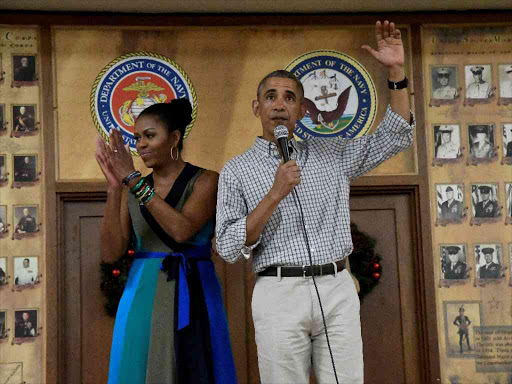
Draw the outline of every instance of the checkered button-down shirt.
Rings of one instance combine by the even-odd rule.
[[[374,134],[352,139],[338,137],[313,139],[301,142],[289,140],[293,150],[291,155],[301,170],[301,182],[295,189],[300,199],[304,214],[305,225],[311,249],[313,264],[323,264],[342,259],[351,253],[352,243],[350,228],[349,196],[350,182],[406,148],[412,143],[414,123],[410,124],[388,106],[385,117]],[[275,174],[280,164],[280,156],[275,144],[258,137],[252,147],[226,164],[220,173],[217,207],[216,245],[218,253],[228,262],[234,262],[242,256],[241,251],[246,241],[246,218],[257,206],[273,185]],[[289,265],[310,265],[299,207],[291,192],[279,204],[267,223],[258,244],[252,251],[254,272],[259,272],[270,266]]]

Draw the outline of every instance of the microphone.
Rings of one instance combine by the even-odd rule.
[[[274,135],[278,143],[278,147],[280,148],[283,155],[283,159],[285,163],[289,161],[290,157],[288,145],[288,130],[284,125],[280,125],[274,128]]]

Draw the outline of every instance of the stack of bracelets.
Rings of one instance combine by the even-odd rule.
[[[149,203],[155,194],[155,189],[148,184],[142,176],[138,183],[134,186],[130,188],[130,192],[135,195],[140,204],[141,205],[145,205]],[[142,175],[139,171],[134,171],[122,180],[123,184],[127,185],[133,179]]]

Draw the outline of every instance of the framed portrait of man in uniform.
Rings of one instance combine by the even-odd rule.
[[[473,327],[479,327],[483,321],[482,314],[481,302],[477,301],[443,301],[444,317],[446,350],[448,358],[467,358],[474,359],[477,354],[474,341]]]
[[[495,129],[494,124],[468,124],[469,154],[467,164],[471,164],[476,165],[480,163],[485,163],[492,162],[497,160],[497,156],[495,144]]]
[[[434,165],[438,165],[446,163],[454,162],[462,158],[462,149],[460,143],[460,125],[456,124],[437,124],[433,125],[434,135]]]
[[[506,203],[505,201],[506,207],[506,215],[505,213],[506,219],[506,224],[512,224],[512,182],[505,183]]]
[[[0,103],[0,135],[2,135],[6,133],[7,129],[7,120],[5,116],[5,105],[6,104]]]
[[[0,309],[0,341],[7,338],[7,331],[8,327],[7,318],[7,311],[5,310]]]
[[[459,90],[457,82],[458,77],[457,74],[457,65],[444,65],[442,66],[430,66],[432,90],[431,95],[431,105],[452,104],[459,96]]]
[[[9,278],[7,266],[7,258],[5,257],[0,257],[0,288],[4,286],[8,283],[8,278]]]
[[[13,218],[14,228],[13,238],[21,239],[27,237],[31,237],[38,233],[40,229],[40,224],[39,209],[38,205],[21,205],[19,206],[14,206]]]
[[[436,225],[459,224],[465,218],[467,209],[464,204],[464,188],[463,184],[437,184],[436,187],[437,215]]]
[[[9,223],[8,225],[7,218],[7,205],[0,205],[0,239],[8,233]]]
[[[440,286],[448,286],[456,284],[462,284],[468,279],[470,270],[471,269],[468,265],[467,260],[466,244],[440,244],[440,255],[441,279]]]
[[[19,287],[28,287],[33,286],[39,282],[38,265],[38,258],[34,256],[25,256],[21,257],[14,257],[14,284]]]
[[[22,309],[15,310],[14,314],[15,318],[15,338],[14,343],[19,344],[27,342],[33,341],[33,338],[39,335],[38,329],[39,323],[38,309],[32,308]]]
[[[503,157],[501,163],[503,164],[507,164],[511,165],[512,163],[512,122],[508,122],[506,123],[502,123],[503,151]]]
[[[13,187],[21,187],[27,185],[31,185],[39,180],[39,175],[37,171],[37,154],[27,154],[25,155],[17,155],[13,156]]]
[[[494,88],[492,84],[492,64],[477,64],[475,65],[466,65],[464,69],[465,74],[465,98],[464,105],[467,105],[483,103],[488,103],[494,94]]]
[[[500,243],[479,243],[474,245],[473,250],[474,254],[477,279],[484,280],[497,280],[504,277],[503,258],[503,250]]]
[[[501,217],[501,212],[502,208],[499,202],[498,187],[497,183],[476,183],[471,185],[472,210],[473,216],[471,220],[471,224],[479,225],[483,223],[493,223],[499,221]]]
[[[12,126],[11,137],[29,136],[37,134],[38,130],[37,114],[37,110],[36,105],[30,105],[27,104],[23,105],[12,105],[12,113],[13,119]]]
[[[499,104],[507,105],[512,103],[512,63],[502,64],[498,65],[499,87]]]
[[[8,180],[7,163],[7,158],[5,154],[0,154],[0,187]]]
[[[36,60],[36,55],[32,54],[13,54],[12,57],[13,79],[12,86],[15,87],[32,86],[37,85]]]

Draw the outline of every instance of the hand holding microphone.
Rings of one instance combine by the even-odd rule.
[[[283,199],[292,191],[294,187],[300,183],[300,176],[301,172],[295,161],[296,160],[289,160],[288,138],[288,130],[285,126],[281,125],[275,128],[274,133],[278,146],[283,157],[283,162],[279,167],[276,173],[273,185],[271,190],[279,201]]]

